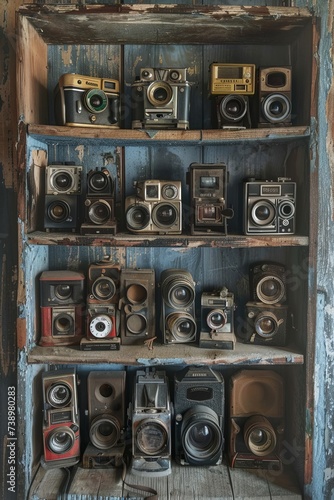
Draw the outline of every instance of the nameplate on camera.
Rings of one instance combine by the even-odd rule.
[[[89,351],[114,350],[120,350],[120,338],[114,338],[116,339],[112,339],[104,341],[97,341],[85,339],[82,339],[80,343],[80,349],[85,351]]]

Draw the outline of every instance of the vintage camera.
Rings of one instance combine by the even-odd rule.
[[[190,222],[191,234],[204,234],[208,233],[215,234],[227,234],[227,220],[233,217],[234,213],[232,209],[227,208],[227,184],[228,180],[227,173],[227,168],[225,164],[218,164],[210,163],[206,164],[196,163],[191,163],[187,175],[187,182],[190,187],[190,196],[192,207],[191,220]]]
[[[132,129],[139,129],[144,128],[149,129],[189,129],[190,93],[191,88],[188,81],[185,68],[178,69],[152,68],[140,68],[140,75],[132,85],[132,94],[133,110]]]
[[[85,235],[90,234],[115,234],[117,229],[117,223],[115,218],[114,199],[114,182],[108,170],[104,168],[89,171],[87,177],[87,192],[84,204],[84,208],[85,212],[84,221],[81,225],[80,232]]]
[[[224,445],[224,380],[221,374],[208,367],[191,367],[185,372],[176,375],[174,381],[175,448],[175,459],[180,465],[206,466],[221,464]]]
[[[287,178],[278,178],[278,182],[263,180],[252,180],[244,182],[244,199],[245,203],[244,216],[244,231],[246,235],[262,235],[295,234],[295,228],[296,190],[296,183]]]
[[[88,399],[88,413],[90,442],[85,451],[83,459],[83,464],[84,468],[102,468],[113,467],[121,465],[125,447],[124,442],[125,416],[125,389],[126,371],[95,371],[89,373],[87,381]]]
[[[125,345],[143,345],[145,341],[155,337],[155,273],[154,269],[124,269],[121,274],[120,295],[120,301],[119,305],[121,312],[121,342]]]
[[[255,94],[255,64],[249,64],[243,65],[239,64],[212,63],[210,67],[210,91],[211,95],[215,96],[215,103],[217,122],[218,128],[237,129],[251,128],[251,120],[249,96]]]
[[[84,288],[85,278],[83,274],[78,272],[63,270],[61,271],[44,271],[39,277],[40,291],[41,336],[39,343],[43,346],[66,345],[75,345],[79,344],[82,337],[84,310]]]
[[[199,343],[199,347],[209,348],[234,349],[235,344],[234,323],[234,312],[235,308],[234,295],[225,287],[218,291],[208,292],[203,292],[201,296],[201,327]]]
[[[120,278],[121,270],[119,265],[110,263],[108,259],[104,259],[89,266],[88,273],[88,292],[87,303],[92,304],[118,304],[119,300],[120,282]]]
[[[114,304],[91,304],[87,303],[87,339],[92,340],[98,340],[101,342],[101,346],[119,335],[119,312],[117,306]]]
[[[65,194],[77,195],[81,194],[81,184],[82,166],[77,166],[70,164],[53,164],[47,166],[45,170],[45,193],[54,195]]]
[[[151,477],[165,476],[171,473],[171,420],[172,416],[168,380],[164,371],[144,371],[140,370],[136,372],[136,377],[133,402],[129,409],[129,416],[132,422],[132,455],[131,472],[136,475]]]
[[[274,371],[268,370],[243,370],[231,376],[229,406],[229,459],[231,467],[250,468],[258,469],[281,470],[282,465],[280,457],[281,445],[284,432],[284,387],[282,377]]]
[[[161,311],[160,326],[163,337],[164,344],[173,343],[184,343],[195,342],[197,339],[197,327],[195,313],[195,283],[191,275],[187,270],[181,269],[169,269],[162,271],[160,279],[162,303]]]
[[[54,92],[55,110],[56,125],[96,127],[105,127],[120,128],[120,103],[119,84],[118,80],[92,77],[76,74],[68,73],[61,76]]]
[[[251,301],[259,301],[268,305],[286,302],[286,267],[277,263],[263,261],[250,266],[249,272],[250,292]]]
[[[43,466],[47,468],[69,467],[79,462],[80,458],[80,427],[78,410],[77,387],[77,380],[74,370],[43,371],[42,378],[43,406],[43,438],[44,454],[41,461]]]
[[[77,230],[79,223],[78,196],[70,195],[45,195],[44,220],[44,228],[47,232],[51,231],[69,231],[74,232]]]
[[[260,302],[248,301],[245,306],[247,319],[245,327],[244,338],[247,343],[252,343],[256,344],[282,346],[286,345],[287,316],[288,306],[284,304],[277,304],[268,305]]]
[[[285,67],[268,67],[259,69],[259,127],[291,126],[291,115],[292,107],[291,98],[292,76],[291,66]]]
[[[135,181],[134,186],[136,189],[136,196],[132,196],[126,197],[125,204],[126,224],[129,231],[136,233],[180,234],[182,231],[182,214],[181,191],[181,181],[145,180],[147,181]]]

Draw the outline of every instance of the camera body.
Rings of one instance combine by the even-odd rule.
[[[246,342],[261,345],[269,345],[282,346],[286,345],[286,337],[288,310],[288,305],[278,303],[270,305],[259,302],[250,301],[246,303],[246,325],[245,340]]]
[[[39,277],[40,293],[41,336],[39,343],[42,346],[69,345],[79,345],[82,335],[84,312],[84,297],[85,277],[82,273],[68,270],[62,270],[60,271],[43,271]]]
[[[155,337],[155,273],[154,269],[124,269],[121,274],[120,295],[120,300],[119,305],[121,313],[121,342],[125,345],[143,345],[144,342]]]
[[[174,68],[170,69],[164,68],[141,68],[139,77],[132,85],[132,98],[133,110],[132,129],[139,129],[144,128],[149,129],[189,129],[190,92],[191,88],[187,78],[186,68]]]
[[[291,100],[292,78],[292,71],[290,66],[284,67],[267,67],[259,69],[259,127],[275,127],[292,126],[291,119],[292,105]]]
[[[169,234],[181,234],[182,230],[182,206],[181,181],[144,180],[146,181],[136,181],[134,185],[136,189],[136,196],[127,196],[125,202],[126,226],[129,231],[136,233]]]
[[[229,389],[230,394],[229,401],[229,461],[231,467],[262,469],[280,471],[282,467],[280,455],[284,430],[284,386],[282,377],[274,371],[268,370],[242,370],[232,376]]]
[[[53,164],[47,166],[45,170],[45,194],[50,195],[80,195],[82,187],[81,179],[82,173],[82,166],[77,166],[68,164]]]
[[[215,103],[217,123],[218,128],[225,129],[240,129],[251,128],[251,121],[249,96],[255,93],[255,64],[246,64],[212,63],[210,67],[210,91],[211,95],[215,96]]]
[[[284,265],[273,262],[263,261],[250,266],[249,272],[250,296],[252,301],[259,301],[268,305],[286,302],[286,269]]]
[[[187,270],[181,269],[169,269],[162,271],[160,279],[162,302],[160,324],[164,344],[175,343],[184,343],[195,342],[197,339],[197,329],[195,311],[195,283],[191,275]]]
[[[175,446],[175,460],[182,465],[205,466],[221,464],[224,445],[224,409],[225,403],[224,380],[221,374],[208,367],[191,367],[186,371],[175,375],[174,384]]]
[[[90,234],[115,234],[117,229],[117,223],[115,217],[114,182],[109,171],[105,168],[88,171],[87,177],[87,190],[84,205],[84,221],[81,225],[80,232],[85,235]]]
[[[80,428],[78,408],[76,373],[72,370],[60,370],[56,371],[43,372],[42,377],[43,409],[43,440],[44,454],[42,458],[42,465],[47,468],[69,467],[79,462],[80,458]]]
[[[191,163],[187,175],[187,181],[190,188],[191,218],[190,222],[191,234],[227,234],[227,219],[232,218],[234,214],[232,209],[227,209],[227,186],[228,178],[226,165],[222,163],[221,164],[209,163],[205,164],[199,163]]]
[[[270,235],[291,234],[295,233],[295,218],[296,202],[296,183],[286,178],[278,178],[278,182],[265,180],[251,180],[244,183],[244,200],[245,204],[244,215],[244,231],[246,235]]]
[[[167,374],[163,371],[142,371],[140,370],[136,372],[136,377],[133,401],[132,406],[130,404],[129,415],[131,419],[132,431],[132,455],[131,472],[136,475],[151,477],[157,477],[171,474],[171,427],[172,413]]]
[[[94,127],[105,127],[120,128],[120,99],[119,84],[118,80],[94,77],[76,74],[68,73],[61,76],[54,92],[55,115],[56,125]]]
[[[201,293],[201,328],[199,342],[199,347],[210,348],[234,349],[235,344],[234,321],[234,311],[235,309],[234,294],[230,292],[225,287],[218,291],[206,292]]]

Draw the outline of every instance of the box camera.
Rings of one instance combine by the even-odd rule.
[[[48,196],[50,194],[57,195],[62,194],[73,195],[77,195],[81,194],[81,184],[82,166],[68,165],[52,165],[47,166],[45,170],[45,192]]]
[[[54,92],[56,125],[96,127],[105,127],[120,128],[120,105],[119,82],[113,79],[98,78],[76,74],[68,73],[61,76]]]
[[[244,183],[244,198],[245,202],[244,219],[244,231],[246,235],[262,235],[295,234],[295,228],[296,190],[296,183],[286,178],[278,178],[278,182],[263,180],[253,180]]]
[[[59,270],[55,271],[46,271],[42,272],[39,278],[40,290],[40,307],[57,306],[61,306],[73,304],[81,304],[84,300],[84,295],[85,277],[83,273],[69,270]]]
[[[269,305],[258,302],[251,301],[246,303],[246,314],[247,318],[245,328],[245,341],[248,343],[252,343],[256,344],[282,346],[286,345],[287,314],[288,306],[283,304],[275,304]]]
[[[291,113],[292,109],[291,98],[292,76],[291,66],[285,67],[268,67],[259,69],[259,127],[291,126]]]
[[[136,475],[151,477],[165,476],[171,473],[171,404],[168,384],[168,380],[164,371],[140,371],[136,372],[136,378],[133,401],[132,405],[129,410],[129,416],[132,422],[132,455],[131,472]]]
[[[284,430],[284,388],[282,376],[270,370],[242,370],[231,377],[230,388],[229,419],[229,459],[231,467],[277,470],[281,470],[282,465],[280,457],[281,446]]]
[[[265,304],[269,304],[284,303],[286,300],[286,267],[280,264],[272,262],[260,262],[250,266],[249,273],[250,291],[251,301],[259,301]]]
[[[155,337],[155,273],[154,269],[124,269],[121,274],[120,297],[119,307],[121,311],[121,342],[125,345],[143,345],[144,342]]]
[[[162,271],[160,279],[162,302],[160,325],[164,343],[184,343],[195,342],[197,339],[197,328],[195,316],[195,284],[190,273],[186,270],[182,269],[169,269]]]
[[[136,181],[134,185],[136,189],[136,196],[132,196],[126,197],[125,204],[126,224],[129,231],[136,233],[178,234],[182,233],[182,214],[181,191],[181,181],[145,180],[147,181]]]
[[[42,465],[47,468],[69,467],[78,463],[80,456],[80,436],[77,394],[77,384],[76,375],[73,370],[60,370],[58,371],[43,372],[42,377],[43,407],[43,438],[44,454],[42,458]]]
[[[175,426],[175,460],[182,465],[210,466],[221,464],[224,445],[224,380],[221,374],[208,367],[191,367],[184,373],[176,375],[174,381],[174,404]]]
[[[233,349],[235,345],[234,322],[234,311],[235,309],[234,294],[230,292],[225,287],[218,291],[208,292],[203,292],[201,296],[201,327],[199,343],[199,347],[210,348]]]
[[[215,234],[227,234],[227,219],[232,218],[234,214],[233,210],[227,208],[227,168],[225,164],[218,164],[210,163],[206,164],[196,163],[191,163],[187,175],[187,182],[190,187],[190,196],[192,207],[191,219],[190,224],[192,234],[204,234],[208,233]]]
[[[51,230],[54,231],[69,231],[74,232],[77,230],[79,223],[78,196],[72,195],[45,195],[44,218],[44,228],[47,232]]]
[[[103,467],[120,465],[120,455],[124,449],[125,409],[125,389],[126,371],[115,371],[109,372],[99,371],[89,372],[87,381],[88,399],[88,414],[90,443],[85,451],[85,460],[91,469],[103,465]],[[98,451],[103,451],[103,455],[99,455]]]
[[[87,192],[84,204],[85,215],[84,216],[84,223],[81,224],[80,232],[85,235],[90,234],[116,234],[117,225],[115,217],[114,202],[114,183],[112,177],[107,169],[96,169],[88,172],[87,179]]]
[[[132,129],[139,129],[143,128],[150,129],[189,129],[190,92],[191,88],[189,83],[186,79],[187,77],[185,68],[178,69],[152,68],[141,68],[139,77],[132,85],[132,94],[133,110]]]
[[[108,259],[104,259],[89,266],[88,273],[88,292],[87,303],[92,304],[118,304],[119,300],[120,282],[120,276],[121,270],[119,265],[110,263]]]

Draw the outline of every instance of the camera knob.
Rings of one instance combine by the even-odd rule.
[[[90,115],[90,117],[89,117],[91,122],[94,123],[95,123],[97,118],[96,119],[96,115]]]

